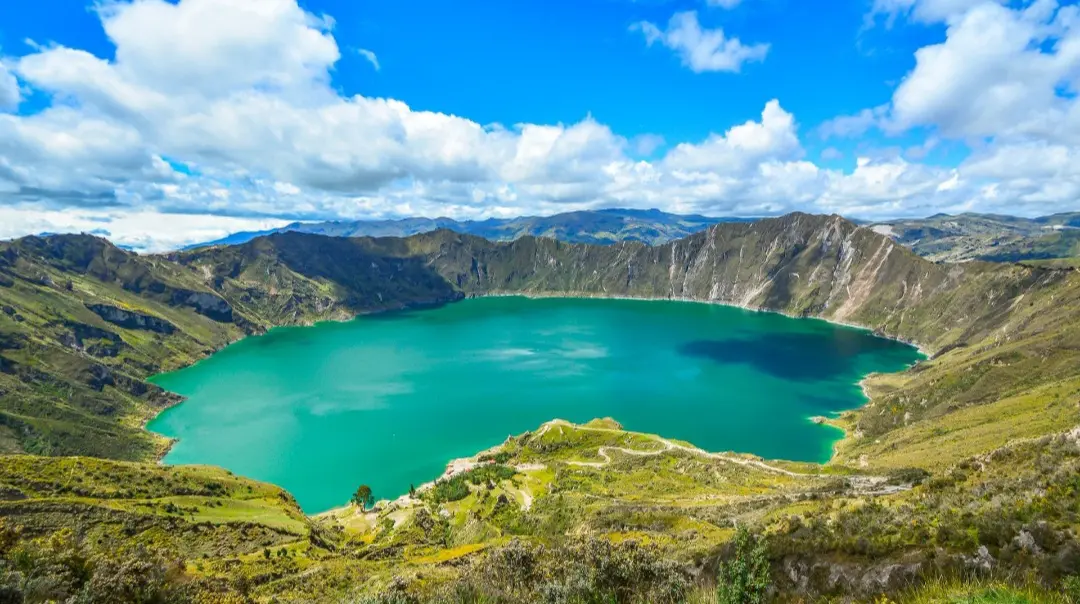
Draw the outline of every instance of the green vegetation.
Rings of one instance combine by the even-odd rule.
[[[517,473],[514,469],[495,463],[484,464],[470,470],[436,482],[430,490],[427,496],[435,503],[442,503],[460,501],[471,493],[470,484],[476,486],[495,483],[513,478]],[[498,455],[505,460],[509,460],[509,453]]]
[[[352,502],[363,510],[365,510],[374,503],[374,497],[371,488],[366,485],[360,485],[357,489],[352,498]]]
[[[265,602],[349,601],[380,594],[381,601],[521,602],[715,602],[729,585],[761,586],[767,557],[773,601],[833,599],[961,602],[1062,601],[1062,591],[1074,598],[1080,565],[1080,450],[1076,407],[1080,391],[1080,272],[1010,264],[928,262],[876,232],[835,217],[794,215],[747,224],[724,224],[656,248],[633,242],[600,247],[526,237],[502,244],[443,230],[403,239],[346,239],[285,232],[242,245],[143,258],[88,236],[31,237],[0,245],[0,451],[3,587],[26,600],[124,601],[115,586],[151,594],[146,601]],[[579,426],[554,420],[485,454],[473,469],[364,514],[357,506],[306,519],[286,492],[209,468],[167,468],[150,464],[169,444],[141,429],[147,418],[179,400],[144,381],[150,375],[194,362],[236,339],[278,325],[301,324],[499,293],[682,298],[727,303],[853,323],[922,345],[933,357],[903,373],[866,380],[870,404],[835,421],[849,433],[828,466],[765,461],[736,454],[712,454],[656,436],[627,432],[608,419]]]
[[[1015,262],[1041,259],[1075,257],[1080,254],[1080,212],[1058,214],[1032,219],[999,215],[967,213],[956,215],[940,214],[923,219],[906,219],[890,221],[874,225],[879,231],[890,233],[897,241],[923,256],[935,261],[961,262],[975,259],[999,262]]]
[[[981,255],[978,259],[996,262],[1017,262],[1021,261],[1080,258],[1080,228],[1069,228],[1071,229],[1058,230],[1030,239],[1022,240],[999,246],[987,253]]]
[[[734,552],[733,558],[721,564],[717,585],[717,599],[719,604],[762,604],[766,601],[768,590],[771,585],[769,563],[765,544],[752,537],[746,527],[741,527],[733,540]]]
[[[6,525],[0,524],[0,596],[6,602],[38,603],[64,601],[90,604],[95,603],[137,602],[168,604],[192,601],[192,594],[178,578],[184,573],[181,564],[163,554],[140,547],[126,548],[121,550],[93,553],[68,530],[58,532],[47,538],[26,541]]]
[[[1013,584],[1007,581],[993,580],[975,576],[962,579],[934,580],[919,588],[900,595],[896,601],[905,604],[1071,604],[1075,601],[1069,594],[1045,589],[1034,585]],[[882,598],[878,604],[891,604],[893,600]]]

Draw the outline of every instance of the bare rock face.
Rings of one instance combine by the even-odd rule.
[[[872,598],[883,593],[896,591],[910,584],[921,575],[924,565],[922,560],[886,560],[873,564],[856,561],[828,561],[789,557],[780,562],[779,572],[774,572],[774,578],[779,579],[785,593],[806,594],[844,594],[858,598]]]
[[[990,572],[997,561],[991,556],[987,547],[983,545],[979,547],[974,556],[967,559],[967,565],[972,569],[983,572]]]
[[[157,317],[104,304],[86,304],[87,308],[106,321],[124,328],[149,331],[169,335],[175,332],[176,328],[172,323]]]
[[[173,305],[190,307],[198,313],[218,322],[229,323],[233,322],[233,309],[224,299],[212,293],[187,290],[175,290],[170,298]]]
[[[1026,530],[1023,530],[1014,538],[1013,543],[1017,548],[1036,554],[1041,553],[1041,548],[1039,548],[1032,533]]]

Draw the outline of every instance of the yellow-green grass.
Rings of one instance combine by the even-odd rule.
[[[1072,600],[1060,590],[1050,590],[1036,585],[1017,585],[1007,581],[990,579],[975,576],[966,578],[945,579],[933,580],[892,600],[883,597],[877,601],[881,604],[894,603],[899,604],[1073,604]]]
[[[848,438],[838,444],[837,463],[852,465],[865,465],[870,468],[922,467],[927,469],[942,468],[974,455],[993,450],[1017,439],[1031,438],[1066,430],[1080,422],[1077,412],[1077,396],[1080,392],[1080,377],[1049,384],[988,404],[965,407],[944,415],[923,420],[876,437]]]
[[[304,517],[282,507],[279,498],[240,499],[186,496],[178,496],[147,500],[107,500],[102,504],[108,507],[151,514],[170,515],[167,505],[171,504],[182,510],[179,515],[192,522],[229,523],[255,523],[276,528],[302,536],[307,534],[307,522]]]

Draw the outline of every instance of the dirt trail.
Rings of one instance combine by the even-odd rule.
[[[658,456],[675,450],[739,465],[755,467],[767,471],[791,477],[822,478],[823,474],[811,473],[800,473],[771,465],[763,461],[738,457],[722,453],[713,453],[694,447],[678,444],[659,436],[647,435],[663,445],[663,449],[647,451],[611,446],[602,446],[598,448],[598,455],[604,460],[600,462],[568,461],[566,464],[581,467],[602,468],[612,463],[610,451],[617,451],[624,454],[641,457]],[[849,495],[860,496],[874,496],[889,495],[909,490],[914,486],[909,484],[892,485],[887,483],[887,476],[849,476]],[[564,420],[555,420],[544,425],[546,429],[551,425],[570,427],[582,430],[615,433],[623,433],[621,430],[574,425]]]
[[[601,446],[598,450],[598,455],[603,458],[605,462],[566,462],[571,465],[590,467],[604,467],[612,462],[608,451],[618,451],[628,455],[641,456],[656,456],[675,450],[683,451],[691,454],[720,460],[739,465],[756,467],[771,472],[794,477],[815,477],[819,474],[800,473],[770,465],[762,461],[742,458],[722,453],[712,453],[699,448],[678,444],[662,437],[649,435],[650,437],[663,445],[663,449],[652,451],[645,451],[609,446]],[[575,425],[563,420],[555,420],[545,424],[537,434],[544,434],[553,425],[572,427],[576,429],[588,431],[614,433],[623,433],[622,430]]]

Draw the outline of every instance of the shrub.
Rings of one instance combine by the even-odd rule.
[[[745,527],[740,527],[733,542],[734,548],[733,557],[721,564],[718,577],[717,592],[719,604],[763,604],[766,600],[767,592],[771,584],[769,564],[766,547],[763,541],[752,536]]]
[[[463,475],[459,475],[449,479],[438,481],[429,492],[431,500],[436,504],[461,500],[468,496],[470,492]]]
[[[448,479],[438,481],[430,491],[430,499],[436,504],[461,500],[468,496],[470,492],[468,484],[479,485],[490,481],[495,483],[512,478],[517,473],[514,469],[507,466],[496,464],[490,464],[477,467]]]

